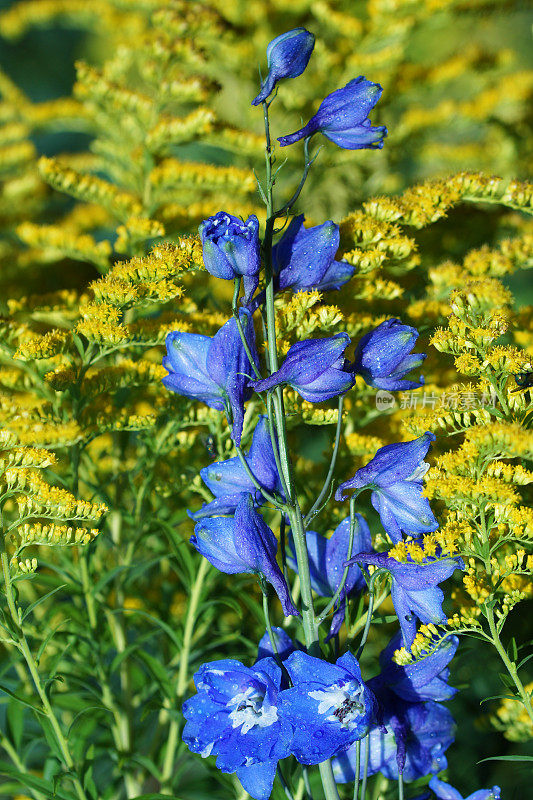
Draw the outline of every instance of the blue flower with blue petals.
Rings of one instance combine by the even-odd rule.
[[[426,357],[426,354],[410,354],[419,334],[415,328],[403,324],[397,319],[388,319],[361,338],[356,350],[354,360],[354,367],[356,374],[360,374],[368,385],[387,391],[417,389],[425,383],[421,375],[419,381],[409,380],[402,380],[407,373],[421,364]]]
[[[437,623],[446,621],[447,617],[442,608],[444,595],[438,584],[450,577],[456,569],[464,569],[464,563],[460,557],[430,557],[421,562],[414,562],[410,557],[405,562],[396,560],[385,553],[360,554],[354,556],[348,563],[358,563],[369,564],[389,570],[391,577],[391,597],[401,628],[405,646],[411,647],[416,633],[416,617],[423,623]]]
[[[347,749],[352,743],[366,735],[373,720],[376,708],[373,694],[362,680],[359,664],[352,654],[347,653],[332,664],[296,650],[284,663],[294,687],[283,692],[283,707],[294,728],[294,738],[290,748],[299,762],[305,764],[317,764]]]
[[[250,493],[258,506],[264,502],[264,497],[251,481],[238,456],[226,460],[213,463],[200,470],[201,479],[216,498],[205,505],[197,512],[189,515],[196,520],[209,516],[233,514],[244,493]],[[251,447],[246,458],[252,472],[264,488],[270,492],[276,492],[283,497],[283,492],[276,464],[269,430],[267,416],[261,415],[254,431]]]
[[[344,149],[370,149],[382,148],[387,131],[386,127],[372,127],[368,115],[380,98],[383,90],[381,86],[367,80],[362,75],[351,81],[344,87],[333,92],[323,100],[317,112],[304,127],[292,134],[277,138],[282,147],[309,137],[319,132]]]
[[[306,400],[313,403],[325,401],[345,392],[354,384],[354,374],[347,370],[344,352],[350,343],[350,337],[345,333],[340,333],[332,337],[298,342],[291,346],[281,367],[268,378],[250,383],[257,393],[270,390],[279,385],[288,384]]]
[[[169,333],[166,338],[167,355],[163,360],[163,366],[170,373],[162,379],[166,388],[181,395],[199,400],[214,409],[225,411],[232,424],[232,438],[236,444],[240,445],[244,415],[244,402],[251,397],[250,380],[252,366],[244,348],[235,319],[231,317],[213,337],[198,334],[176,331]],[[250,351],[257,360],[255,336],[251,314],[245,309],[241,309],[240,317]]]
[[[250,573],[262,575],[274,588],[280,600],[285,615],[300,615],[292,601],[287,585],[276,560],[277,542],[275,535],[255,509],[251,495],[245,493],[237,506],[234,517],[208,517],[199,521],[196,525],[194,534],[189,541],[217,569],[227,574]]]
[[[407,703],[400,701],[391,694],[386,702],[381,719],[381,724],[372,726],[368,738],[361,742],[361,778],[366,760],[366,748],[369,747],[369,775],[379,772],[390,780],[398,780],[400,771],[405,782],[413,781],[446,768],[447,764],[444,752],[453,743],[455,725],[450,712],[442,705],[433,701],[418,703]],[[353,745],[345,753],[338,756],[333,763],[333,771],[336,782],[344,783],[353,781],[356,776],[356,751]]]
[[[500,786],[493,786],[492,789],[483,789],[475,791],[466,798],[463,798],[461,794],[454,788],[450,785],[442,781],[434,776],[429,783],[429,786],[435,794],[438,800],[500,800]]]
[[[371,503],[378,512],[383,526],[395,544],[401,540],[403,531],[407,533],[425,533],[437,530],[438,523],[431,510],[428,499],[422,496],[422,479],[429,465],[423,460],[436,436],[432,433],[427,431],[423,436],[409,442],[387,445],[379,449],[374,457],[368,464],[357,471],[353,478],[341,484],[336,491],[335,497],[337,501],[345,499],[345,492],[349,489],[361,490],[367,488],[371,489]]]
[[[259,279],[260,261],[259,223],[256,215],[250,215],[245,222],[229,213],[220,211],[215,215],[202,222],[199,227],[199,232],[202,244],[204,264],[208,272],[216,277],[229,280],[242,277],[245,291],[245,303],[251,297],[257,287]]]
[[[450,671],[448,665],[454,656],[460,640],[455,636],[450,636],[428,651],[421,650],[419,654],[419,660],[405,665],[400,665],[393,661],[394,652],[403,646],[402,635],[399,631],[393,638],[389,644],[381,653],[379,658],[381,669],[381,673],[369,682],[374,692],[378,695],[382,687],[389,688],[399,697],[409,702],[418,702],[426,700],[443,701],[448,700],[456,694],[457,690],[448,684]]]
[[[215,756],[217,767],[225,773],[235,773],[246,791],[256,800],[268,800],[271,793],[278,760],[289,756],[293,734],[292,725],[283,714],[280,699],[281,670],[272,658],[264,658],[249,669],[237,660],[227,659],[204,664],[193,677],[198,693],[183,704],[182,710],[186,723],[182,737],[190,750],[204,757]]]
[[[448,665],[456,651],[458,643],[457,637],[445,640],[428,653],[422,653],[420,661],[403,666],[397,665],[392,660],[393,653],[402,645],[400,632],[391,641],[380,656],[381,672],[367,683],[376,698],[379,706],[377,723],[371,728],[369,735],[369,774],[381,773],[390,780],[397,780],[400,771],[405,781],[413,781],[446,768],[445,752],[454,739],[454,721],[446,708],[436,701],[448,699],[457,691],[447,684],[449,673]],[[356,752],[353,745],[347,752],[336,759],[333,766],[335,778],[340,783],[354,780],[356,767]],[[361,766],[366,762],[366,740],[362,745]]]
[[[308,553],[311,587],[319,596],[332,597],[340,584],[348,555],[350,527],[350,518],[346,518],[339,525],[330,538],[310,530],[305,533]],[[345,613],[345,596],[360,591],[367,585],[358,565],[354,564],[350,567],[344,587],[335,606],[328,639],[338,633],[344,621]],[[356,514],[352,553],[371,551],[371,535],[366,521],[360,514]],[[289,553],[287,562],[292,569],[297,572],[296,558]],[[294,549],[290,538],[290,547]]]
[[[327,221],[320,225],[304,228],[304,215],[299,215],[292,220],[283,236],[273,249],[272,254],[273,267],[276,278],[276,285],[280,290],[289,289],[296,291],[315,289],[322,291],[338,289],[352,277],[356,268],[347,262],[334,260],[339,247],[340,236],[338,225],[331,221]]]
[[[280,35],[272,40],[267,47],[267,61],[269,72],[262,86],[260,94],[252,101],[252,105],[257,105],[267,99],[274,89],[278,81],[287,78],[295,78],[302,74],[306,68],[313,50],[315,41],[314,35],[301,26]]]

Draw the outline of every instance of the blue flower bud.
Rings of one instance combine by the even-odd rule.
[[[277,542],[276,537],[253,506],[251,494],[243,494],[236,508],[234,517],[208,517],[197,523],[191,544],[220,571],[228,574],[243,573],[261,574],[274,588],[279,597],[285,616],[300,615],[293,603],[285,579],[276,561]]]
[[[277,139],[283,147],[319,132],[344,149],[372,149],[381,148],[388,129],[384,127],[372,127],[368,115],[382,95],[382,87],[360,76],[351,81],[344,87],[333,92],[324,99],[317,112],[303,128],[292,134]]]
[[[401,380],[407,373],[421,364],[426,357],[425,354],[409,354],[414,346],[419,334],[415,328],[402,324],[400,320],[392,318],[384,321],[376,328],[362,337],[355,352],[354,363],[355,372],[361,375],[367,384],[383,390],[406,390],[418,388],[424,384],[424,378],[420,376],[420,381]]]
[[[314,289],[323,290],[338,289],[353,275],[355,268],[347,262],[334,260],[339,246],[339,227],[331,221],[309,228],[303,227],[304,215],[299,215],[293,219],[280,241],[274,246],[272,255],[277,287],[282,290],[290,288],[294,291]]]
[[[433,433],[427,432],[422,436],[409,442],[397,443],[380,448],[372,460],[356,472],[353,478],[343,483],[338,487],[335,497],[337,501],[344,500],[346,489],[371,489],[371,503],[379,514],[383,526],[394,543],[402,539],[402,531],[410,534],[432,532],[438,528],[438,523],[431,510],[428,499],[422,496],[422,479],[429,466],[423,459],[436,437]]]
[[[345,333],[340,333],[332,337],[298,342],[291,346],[281,367],[268,378],[250,383],[251,387],[257,392],[267,391],[279,385],[288,384],[293,388],[306,400],[313,403],[325,401],[345,392],[354,384],[354,373],[345,369],[344,351],[350,343],[350,337]]]
[[[202,242],[204,263],[208,272],[214,276],[222,279],[231,280],[237,277],[244,277],[245,303],[251,297],[258,285],[260,265],[259,221],[255,215],[250,215],[245,223],[240,219],[225,212],[220,212],[202,222],[199,227],[199,232]]]
[[[267,60],[269,72],[259,95],[252,101],[252,105],[257,105],[265,100],[272,92],[277,82],[285,78],[295,78],[302,74],[308,64],[315,42],[315,37],[302,26],[282,34],[271,41],[267,48]]]

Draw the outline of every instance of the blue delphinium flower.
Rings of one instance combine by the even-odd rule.
[[[425,383],[422,375],[420,381],[402,380],[407,373],[421,364],[426,357],[425,354],[409,354],[414,346],[419,334],[415,328],[403,324],[397,319],[388,319],[361,338],[356,350],[354,360],[354,368],[356,373],[362,376],[368,385],[385,390],[406,390],[418,388]]]
[[[294,728],[294,738],[290,749],[299,762],[305,764],[316,764],[346,750],[353,742],[365,736],[373,720],[375,709],[375,701],[371,692],[362,680],[358,661],[348,652],[332,664],[297,650],[289,656],[284,665],[294,686],[283,693],[283,707]]]
[[[306,532],[306,539],[309,561],[311,587],[319,596],[332,597],[340,584],[348,554],[350,527],[350,519],[346,518],[340,524],[329,539],[311,530]],[[360,569],[355,564],[350,567],[345,585],[335,606],[328,639],[339,632],[345,617],[345,607],[344,598],[351,593],[360,591],[367,585]],[[371,535],[366,521],[360,514],[356,514],[353,548],[351,553],[371,551]],[[297,561],[290,553],[286,561],[293,570],[297,572]]]
[[[261,505],[264,501],[263,496],[250,479],[238,456],[219,462],[215,462],[200,470],[201,479],[216,498],[205,505],[197,512],[190,514],[191,518],[197,520],[207,516],[233,514],[244,492],[251,494],[256,504]],[[254,432],[251,446],[246,459],[253,473],[263,487],[270,492],[275,491],[283,495],[269,432],[267,417],[262,415],[259,419]]]
[[[381,653],[379,658],[381,669],[381,673],[369,682],[373,691],[379,696],[382,687],[389,688],[399,697],[407,701],[416,702],[427,700],[441,701],[448,700],[456,694],[458,690],[448,684],[450,671],[448,665],[454,656],[458,646],[459,641],[456,636],[450,636],[445,639],[429,652],[421,651],[419,660],[405,665],[396,664],[392,659],[395,651],[402,647],[402,635],[399,631],[393,638],[389,644]]]
[[[475,791],[466,798],[463,799],[462,795],[454,788],[450,785],[442,781],[435,776],[429,781],[429,786],[436,795],[439,800],[500,800],[500,786],[493,786],[492,789],[484,789]]]
[[[359,553],[349,563],[359,563],[370,564],[389,570],[391,577],[391,597],[400,625],[406,647],[411,647],[416,633],[416,617],[423,623],[437,623],[446,621],[447,617],[442,608],[444,595],[438,584],[450,577],[456,569],[464,569],[462,558],[449,556],[425,558],[423,562],[415,562],[410,557],[405,562],[396,560],[385,553],[371,554]]]
[[[335,497],[337,501],[345,499],[345,492],[349,489],[361,490],[367,488],[372,489],[371,502],[380,515],[382,524],[394,543],[400,542],[403,531],[409,533],[425,533],[437,530],[438,523],[431,510],[428,499],[422,496],[422,479],[429,465],[423,460],[436,436],[432,433],[427,431],[423,436],[409,442],[387,445],[379,449],[374,457],[368,464],[357,471],[353,478],[341,484],[336,491]]]
[[[344,149],[372,149],[381,148],[388,129],[384,127],[372,127],[368,115],[382,95],[382,87],[360,76],[351,81],[344,87],[333,92],[323,100],[317,112],[303,128],[292,134],[277,138],[282,146],[290,145],[301,139],[309,137],[319,132]]]
[[[254,507],[251,495],[245,493],[236,508],[234,517],[207,517],[196,524],[194,534],[191,538],[191,544],[220,571],[228,574],[245,573],[261,574],[274,588],[280,600],[285,615],[300,615],[292,601],[286,582],[276,561],[277,541],[275,536]]]
[[[214,276],[223,279],[231,280],[237,277],[243,277],[246,303],[258,286],[260,266],[260,245],[258,233],[259,223],[256,215],[250,215],[246,222],[228,213],[220,211],[215,215],[202,222],[199,227],[199,232],[202,243],[204,264],[208,272]]]
[[[223,772],[236,774],[244,788],[255,800],[268,800],[271,793],[278,760],[289,756],[293,732],[292,726],[281,713],[280,694],[281,670],[272,658],[265,658],[249,668],[236,660],[226,659],[203,664],[193,678],[198,693],[183,704],[183,715],[187,721],[183,733],[183,740],[191,750],[205,758],[212,755],[217,757],[216,766]]]
[[[355,267],[347,262],[335,260],[340,238],[338,225],[330,221],[308,228],[304,228],[304,215],[299,215],[293,219],[280,241],[273,247],[272,258],[277,288],[282,290],[290,288],[294,291],[317,289],[323,291],[340,288],[354,273]]]
[[[361,755],[360,768],[362,777],[366,756],[366,747],[369,746],[369,775],[379,772],[390,780],[397,780],[400,772],[406,782],[412,781],[444,769],[447,765],[444,752],[453,743],[455,725],[450,712],[442,705],[433,701],[418,703],[407,703],[399,700],[391,694],[385,704],[380,725],[375,725],[371,728],[368,738],[361,743]],[[333,763],[334,779],[339,783],[352,782],[356,776],[356,749],[352,745],[345,753],[338,756]]]
[[[244,415],[244,402],[252,396],[249,384],[252,367],[244,348],[235,319],[231,317],[213,337],[198,334],[176,331],[169,333],[166,338],[167,355],[163,360],[163,366],[170,373],[162,379],[166,388],[179,394],[202,401],[212,408],[225,411],[232,424],[232,438],[236,444],[240,445]],[[241,309],[240,316],[247,342],[253,357],[257,358],[254,329],[251,315],[247,310]]]
[[[260,94],[252,101],[252,105],[257,105],[267,99],[274,89],[277,81],[287,78],[295,78],[302,74],[307,66],[314,47],[315,39],[314,35],[301,26],[280,35],[272,40],[267,47],[267,60],[269,72],[262,86]]]
[[[381,672],[367,683],[376,698],[379,706],[377,723],[370,729],[369,774],[380,772],[391,780],[397,780],[400,771],[407,782],[439,771],[446,767],[445,750],[453,742],[454,723],[450,714],[438,701],[449,699],[457,691],[447,684],[449,673],[448,665],[456,651],[458,644],[457,636],[446,639],[415,663],[399,666],[392,661],[393,654],[402,644],[399,632],[380,655]],[[353,746],[335,761],[333,767],[336,780],[343,783],[355,779],[356,752]],[[366,743],[362,743],[361,766],[366,762]]]
[[[354,373],[345,370],[344,352],[350,343],[350,337],[345,333],[340,333],[332,337],[298,342],[291,346],[281,367],[268,378],[250,383],[251,387],[259,392],[266,391],[283,384],[288,384],[306,400],[313,403],[327,400],[346,392],[354,383]]]

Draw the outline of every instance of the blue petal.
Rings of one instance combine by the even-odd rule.
[[[245,791],[255,800],[267,800],[270,798],[277,767],[277,761],[261,762],[248,766],[241,766],[236,771],[237,776]]]
[[[291,346],[283,363],[279,370],[266,379],[254,382],[250,385],[257,391],[263,392],[283,383],[299,386],[299,392],[305,384],[311,384],[318,379],[333,366],[341,366],[344,360],[342,354],[350,343],[350,337],[343,332],[333,337],[322,339],[301,341]]]
[[[266,525],[258,512],[254,509],[251,495],[245,495],[235,511],[235,539],[237,552],[246,563],[255,571],[263,574],[265,578],[274,588],[281,602],[283,611],[286,616],[292,615],[299,616],[299,612],[292,601],[285,579],[276,561],[277,540],[270,528]]]
[[[234,519],[227,517],[208,517],[195,525],[195,534],[191,537],[190,542],[210,563],[222,572],[229,574],[242,573],[252,571],[249,563],[237,551],[235,539],[236,537]]]
[[[344,149],[381,149],[384,143],[384,139],[388,133],[387,128],[383,126],[371,126],[368,119],[367,124],[363,123],[347,129],[332,130],[328,128],[322,130],[324,135],[340,147]]]
[[[379,449],[374,457],[368,464],[357,471],[353,478],[341,484],[337,490],[335,497],[337,501],[344,499],[344,492],[351,488],[363,488],[369,486],[385,487],[398,482],[410,479],[420,466],[432,443],[436,438],[434,434],[427,431],[424,435],[412,441],[387,445]]]

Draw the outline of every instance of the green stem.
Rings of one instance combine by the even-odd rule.
[[[338,403],[338,418],[334,446],[332,455],[328,471],[322,490],[304,519],[306,528],[313,518],[321,509],[321,505],[329,490],[335,469],[339,446],[342,429],[342,412],[344,399],[344,395],[340,395]]]
[[[530,719],[533,723],[533,709],[531,699],[527,692],[518,675],[516,664],[510,660],[501,642],[495,620],[493,608],[485,605],[485,610],[492,638],[492,642],[497,651],[514,683]]]
[[[344,588],[351,566],[349,565],[345,567],[338,587],[330,601],[322,612],[317,621],[319,625],[323,623],[329,612],[336,604]],[[356,520],[355,515],[355,502],[357,495],[357,493],[350,498],[350,523],[348,549],[347,556],[347,560],[351,560],[355,533]]]
[[[189,660],[193,634],[205,579],[211,565],[206,559],[202,558],[191,592],[185,623],[182,647],[180,657],[176,695],[178,700],[182,699],[187,689],[189,670]],[[179,736],[179,721],[174,718],[170,721],[167,745],[161,775],[161,795],[172,795],[171,783],[174,772],[175,757]]]
[[[365,756],[365,760],[363,774],[363,778],[361,788],[361,800],[366,800],[366,793],[368,774],[369,763],[370,749],[370,740],[368,735],[366,738]]]
[[[19,616],[14,599],[8,561],[5,551],[1,556],[2,568],[8,605],[13,621],[18,631],[18,644],[20,651],[23,655],[42,705],[44,713],[50,723],[65,766],[68,770],[79,800],[89,800],[76,773],[75,764],[58,720],[52,708],[45,690],[42,684],[36,663],[23,630],[20,625]]]
[[[280,460],[284,482],[287,488],[287,515],[289,519],[293,536],[301,587],[302,607],[302,620],[306,647],[311,655],[320,656],[318,627],[314,610],[304,523],[293,480],[288,447],[282,388],[278,385],[273,394],[274,412],[278,436]],[[275,217],[273,206],[272,156],[267,103],[263,103],[266,145],[266,176],[267,218],[263,248],[266,286],[265,291],[266,326],[270,375],[278,370],[276,337],[272,259],[272,242]],[[330,760],[318,764],[326,800],[340,800],[334,779]]]
[[[282,510],[286,507],[281,503],[263,487],[253,473],[241,448],[235,445],[235,448],[240,461],[247,475],[250,479],[255,487],[262,493],[266,500],[272,503],[277,508]]]
[[[403,777],[403,773],[399,771],[398,780],[398,796],[399,800],[404,800],[404,790]]]
[[[238,305],[238,300],[241,282],[241,278],[237,277],[234,281],[234,292],[232,302],[232,311],[244,349],[257,378],[259,381],[263,377],[259,368],[252,354],[246,338],[240,317]]]
[[[356,755],[355,772],[355,776],[353,796],[353,800],[357,800],[358,799],[360,779],[361,752],[361,739],[356,740]]]

